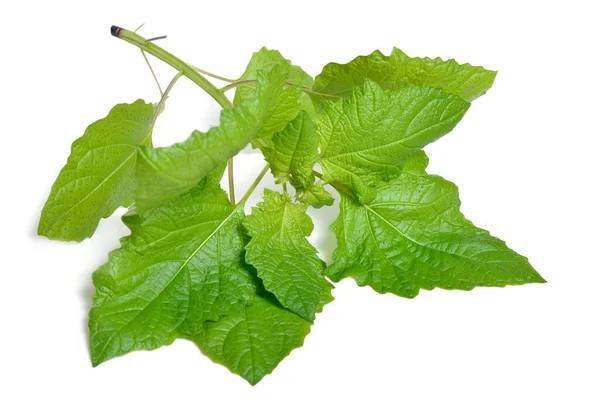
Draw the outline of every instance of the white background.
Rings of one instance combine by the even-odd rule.
[[[600,301],[598,190],[600,134],[599,33],[595,1],[401,1],[331,2],[323,1],[267,2],[89,1],[52,1],[3,2],[0,8],[0,28],[3,32],[0,62],[1,205],[0,338],[0,405],[177,405],[241,404],[245,405],[368,404],[442,405],[600,405],[600,334],[598,329]],[[493,89],[475,103],[454,132],[426,149],[431,159],[430,170],[459,184],[465,215],[526,256],[549,283],[501,289],[477,289],[471,292],[434,290],[411,300],[376,293],[347,280],[337,285],[335,299],[318,318],[303,348],[296,350],[255,388],[204,357],[191,343],[181,340],[157,351],[133,353],[93,369],[90,365],[86,322],[93,290],[89,277],[127,232],[116,215],[102,222],[95,236],[80,244],[52,242],[35,234],[40,210],[75,138],[93,121],[106,115],[112,105],[141,98],[157,102],[158,93],[138,49],[109,35],[112,23],[133,30],[143,22],[142,36],[169,35],[159,44],[199,67],[235,78],[241,74],[252,52],[264,45],[274,48],[315,76],[328,61],[347,62],[355,56],[398,46],[410,55],[452,58],[500,71]],[[184,78],[175,87],[155,130],[155,143],[162,146],[184,139],[193,128],[204,129],[218,122],[218,105]],[[311,239],[328,260],[335,245],[327,226],[337,214],[334,208],[323,210],[316,220],[317,230]],[[262,167],[259,155],[246,151],[236,161],[238,195],[244,192],[247,178]],[[157,61],[153,63],[165,86],[175,72]]]

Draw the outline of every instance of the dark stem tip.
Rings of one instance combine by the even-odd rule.
[[[115,25],[114,25],[112,26],[111,27],[111,35],[118,38],[120,37],[120,33],[122,29],[122,28]]]

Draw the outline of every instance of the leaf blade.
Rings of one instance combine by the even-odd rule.
[[[375,195],[373,188],[379,181],[388,181],[399,175],[404,161],[421,148],[452,130],[464,115],[470,104],[457,97],[446,93],[439,89],[414,87],[404,87],[391,91],[383,89],[373,82],[367,80],[362,88],[355,88],[350,98],[334,102],[323,102],[322,107],[322,114],[317,117],[316,123],[321,139],[321,157],[319,162],[323,170],[323,180],[328,183],[335,182],[352,190],[361,201],[369,202]]]
[[[361,286],[368,285],[380,293],[390,292],[408,298],[415,297],[421,288],[429,290],[436,288],[469,290],[478,286],[502,286],[544,282],[543,278],[532,268],[527,259],[509,249],[503,241],[476,227],[459,212],[460,203],[456,186],[440,177],[429,175],[424,171],[428,160],[421,151],[408,161],[402,175],[397,179],[378,188],[378,196],[370,205],[360,204],[347,196],[342,196],[339,217],[331,227],[338,238],[338,247],[334,253],[334,264],[325,272],[336,282],[347,276],[354,277]]]
[[[324,262],[318,258],[316,249],[305,239],[311,234],[313,227],[311,219],[307,214],[304,206],[291,202],[289,196],[265,189],[264,198],[245,220],[244,225],[252,238],[246,247],[246,261],[255,267],[266,289],[274,295],[282,305],[309,321],[313,321],[316,313],[321,311],[324,305],[332,301],[331,291],[333,287],[323,276]]]
[[[440,58],[411,58],[395,47],[389,57],[385,56],[379,51],[375,51],[370,55],[358,57],[346,64],[331,63],[325,66],[321,74],[316,77],[314,87],[315,91],[346,97],[350,96],[351,90],[354,86],[362,86],[367,79],[374,81],[386,89],[395,89],[402,86],[412,85],[439,88],[450,94],[454,94],[470,102],[486,93],[494,82],[497,72],[484,69],[480,66],[473,66],[469,64],[459,64],[454,60],[445,61]]]
[[[134,175],[137,158],[137,147],[150,141],[154,112],[154,106],[137,99],[133,104],[120,104],[115,106],[106,117],[95,122],[88,127],[82,136],[74,142],[67,163],[58,176],[43,209],[37,233],[52,239],[67,241],[79,241],[92,236],[100,220],[109,216],[121,205],[128,205],[132,197],[135,181]]]

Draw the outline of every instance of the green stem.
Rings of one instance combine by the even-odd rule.
[[[140,49],[170,65],[204,90],[225,109],[231,108],[233,106],[230,100],[215,86],[191,66],[167,51],[133,32],[113,25],[110,30],[112,35],[136,46]]]
[[[237,204],[235,207],[234,211],[244,206],[244,205],[261,181],[268,171],[270,166],[271,165],[267,164],[260,173],[239,202]]]
[[[141,53],[149,68],[157,86],[161,95],[161,98],[164,93],[159,82],[157,77],[145,53],[142,49],[141,52]]]
[[[185,76],[204,90],[225,109],[233,108],[233,104],[219,89],[198,72],[196,67],[191,66],[167,51],[135,33],[113,25],[110,30],[112,35],[136,46],[140,49],[156,57],[179,71],[184,76]],[[228,174],[231,186],[233,183],[233,158],[228,159]],[[230,196],[232,199],[232,204],[235,204],[233,199],[234,195],[233,186],[230,189]]]
[[[228,175],[229,195],[231,204],[235,205],[235,192],[234,183],[233,162],[233,158],[229,158],[227,165],[228,171]]]
[[[175,84],[182,75],[180,71],[171,81],[163,93],[159,102],[155,108],[154,113],[151,124],[149,127],[148,131],[140,143],[140,145],[144,145],[149,138],[153,131],[154,126],[159,115],[162,109],[171,90]]]
[[[191,67],[197,71],[207,76],[209,76],[222,81],[229,82],[235,82],[238,80],[236,79],[229,79],[207,71],[195,66],[190,64]]]
[[[240,81],[235,81],[223,87],[219,90],[224,93],[229,90],[241,86],[251,86],[256,84],[258,80],[238,80]],[[306,86],[301,86],[301,90],[307,93],[319,96],[325,98],[335,99],[339,99],[342,97],[336,95],[328,94],[317,92]],[[297,84],[291,82],[285,82],[285,86],[293,86]]]

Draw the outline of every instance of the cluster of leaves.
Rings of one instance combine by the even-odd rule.
[[[163,148],[152,148],[152,129],[162,106],[140,101],[115,106],[106,117],[92,124],[73,145],[70,157],[54,184],[40,220],[38,233],[54,240],[79,241],[92,236],[100,220],[111,215],[120,206],[131,207],[122,220],[132,232],[92,276],[96,289],[89,321],[93,365],[135,350],[150,350],[172,343],[177,337],[193,340],[207,356],[254,384],[271,371],[293,349],[301,346],[317,313],[332,299],[332,283],[349,276],[362,285],[411,299],[422,289],[471,289],[477,286],[502,286],[544,281],[526,259],[508,248],[505,243],[473,225],[461,213],[456,185],[426,172],[428,160],[421,148],[451,131],[467,111],[471,101],[488,91],[497,73],[454,61],[409,57],[397,48],[387,57],[377,51],[344,64],[328,63],[315,80],[276,51],[263,49],[254,54],[244,74],[234,84],[237,88],[233,107],[222,111],[219,125],[206,132],[194,131],[186,141]],[[249,143],[262,153],[283,193],[265,188],[263,201],[246,216],[244,207],[248,194],[236,204],[220,186],[226,162]],[[339,193],[340,214],[331,227],[338,239],[332,265],[326,266],[307,239],[314,228],[306,208],[333,204],[332,187]]]

